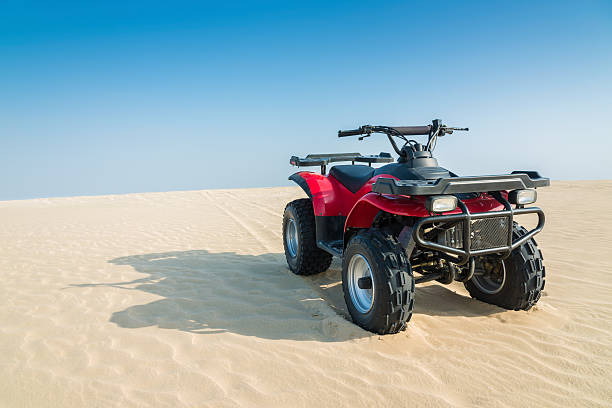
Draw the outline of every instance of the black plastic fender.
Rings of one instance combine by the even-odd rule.
[[[303,189],[308,196],[308,197],[312,199],[312,194],[309,186],[305,179],[298,173],[293,173],[288,179],[295,182],[295,183]]]

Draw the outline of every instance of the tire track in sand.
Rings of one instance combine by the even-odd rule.
[[[236,216],[230,211],[220,205],[216,203],[215,199],[209,191],[204,191],[205,198],[215,207],[230,218],[240,227],[255,239],[260,245],[264,249],[269,253],[273,253],[274,249],[270,247],[268,243],[261,239],[257,233],[253,228]]]
[[[267,235],[268,246],[270,242],[278,243],[282,241],[282,232],[280,232],[279,228],[271,228],[267,218],[262,212],[270,214],[282,224],[282,216],[272,210],[263,208],[257,204],[249,200],[240,199],[240,198],[230,192],[223,192],[222,195],[226,198],[224,202],[229,210],[235,214],[239,214],[243,215],[245,220],[250,220],[244,224],[250,224],[252,230],[259,231],[259,237],[261,240],[261,235]],[[232,203],[239,203],[239,206],[232,206]],[[277,246],[275,250],[279,250]]]
[[[256,202],[250,201],[242,201],[242,203],[247,205],[258,210],[260,210],[269,214],[275,217],[280,218],[282,219],[282,215],[275,211],[263,205]],[[234,193],[230,191],[226,192],[223,192],[227,195],[226,196],[230,197],[234,200],[236,200],[237,201],[241,199]]]

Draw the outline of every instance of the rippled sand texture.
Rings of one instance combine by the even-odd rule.
[[[406,332],[382,337],[361,330],[347,320],[337,260],[328,272],[308,279],[290,274],[282,256],[281,216],[285,203],[303,195],[298,188],[180,192],[0,202],[0,407],[208,406],[213,407],[256,406],[314,407],[404,406],[439,407],[612,406],[612,182],[555,182],[552,188],[540,190],[540,204],[548,214],[546,230],[538,237],[548,274],[544,297],[532,312],[510,312],[469,298],[461,284],[418,286],[416,293],[416,312]]]

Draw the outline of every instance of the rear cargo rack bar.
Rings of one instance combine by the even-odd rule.
[[[401,195],[427,195],[450,194],[521,189],[543,187],[550,185],[550,180],[539,176],[538,172],[515,172],[505,175],[477,176],[440,178],[435,180],[397,180],[393,178],[385,177],[379,177],[372,187],[372,191],[382,194]]]
[[[382,152],[378,155],[368,155],[364,156],[359,153],[343,153],[321,154],[309,154],[304,159],[293,155],[290,159],[290,164],[299,167],[305,167],[320,166],[322,175],[326,173],[326,166],[331,163],[338,162],[350,162],[355,165],[355,162],[368,163],[369,167],[373,163],[389,163],[393,161],[393,159],[389,153]]]

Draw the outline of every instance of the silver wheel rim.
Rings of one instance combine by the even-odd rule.
[[[490,270],[486,270],[483,266],[481,261],[477,261],[474,276],[471,278],[474,284],[481,292],[492,295],[500,292],[504,286],[506,279],[506,270],[504,260],[499,260],[499,266],[500,270],[496,274],[492,274]]]
[[[288,251],[291,258],[295,258],[297,254],[298,246],[298,236],[296,224],[294,220],[290,218],[286,225],[285,232],[285,236],[286,246]]]
[[[357,310],[358,311],[363,314],[368,312],[372,308],[374,301],[374,295],[375,291],[374,280],[371,268],[367,260],[361,254],[354,254],[349,263],[347,273],[348,289],[352,303]],[[372,284],[370,289],[361,289],[358,284],[359,279],[370,277]]]

